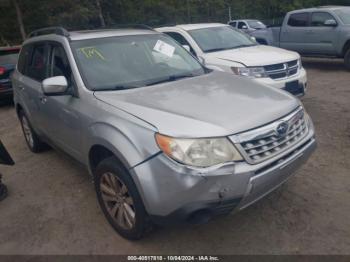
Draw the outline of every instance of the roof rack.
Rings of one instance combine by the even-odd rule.
[[[69,33],[65,28],[61,27],[46,27],[48,28],[44,28],[36,30],[32,32],[28,35],[28,38],[30,38],[43,35],[52,34],[60,35],[62,36],[69,37]]]
[[[113,24],[108,26],[99,28],[97,29],[142,29],[154,31],[154,28],[151,27],[147,25],[141,24]]]

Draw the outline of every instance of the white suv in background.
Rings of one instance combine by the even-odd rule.
[[[306,72],[302,66],[300,56],[298,53],[270,46],[260,45],[252,38],[246,34],[234,29],[228,25],[217,23],[211,23],[207,24],[190,24],[159,28],[155,29],[172,37],[180,43],[209,68],[216,70],[230,72],[237,75],[251,78],[262,84],[286,90],[295,95],[300,96],[304,95],[307,84]]]

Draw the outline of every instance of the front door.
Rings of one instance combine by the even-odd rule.
[[[64,47],[61,44],[51,43],[49,45],[49,54],[48,77],[61,76],[66,77],[71,95],[49,96],[43,96],[41,106],[41,110],[45,119],[45,130],[49,138],[58,146],[76,159],[81,160],[81,133],[80,116],[77,109],[79,105],[79,98],[74,95],[75,85],[74,78],[71,69]]]
[[[313,12],[311,15],[310,27],[308,29],[308,33],[305,37],[305,43],[310,54],[318,54],[331,55],[336,54],[335,44],[337,41],[337,37],[338,33],[337,26],[328,26],[324,24],[328,20],[332,20],[336,21],[332,15],[327,12]]]
[[[280,47],[283,48],[301,53],[307,53],[308,51],[305,44],[305,39],[308,33],[309,15],[308,11],[303,13],[299,13],[291,14],[288,19],[286,23],[284,23],[281,29],[280,36]]]

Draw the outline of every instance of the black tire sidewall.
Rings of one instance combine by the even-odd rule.
[[[94,183],[98,201],[101,208],[106,218],[112,227],[123,237],[130,240],[136,240],[142,238],[145,232],[148,225],[147,216],[142,200],[136,186],[129,173],[119,162],[115,157],[111,157],[102,161],[97,167],[94,173]],[[115,175],[125,184],[131,197],[132,197],[134,203],[135,215],[136,219],[134,228],[130,230],[127,230],[119,226],[113,219],[106,208],[103,200],[101,195],[100,186],[100,180],[102,175],[108,172],[112,173]]]
[[[344,63],[347,69],[350,70],[350,47],[345,54],[344,59]]]
[[[32,128],[29,120],[25,113],[22,111],[20,111],[19,114],[20,121],[22,130],[24,137],[25,140],[28,147],[31,151],[35,153],[39,152],[38,138],[37,137]],[[33,139],[33,146],[31,146],[29,142],[27,140],[23,126],[23,118],[26,118],[29,128],[30,128]]]

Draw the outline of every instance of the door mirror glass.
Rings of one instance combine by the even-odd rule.
[[[328,19],[330,20],[326,20],[324,23],[325,26],[337,26],[337,22],[333,19]]]
[[[242,29],[248,29],[248,28],[245,24],[244,26],[243,24]]]
[[[184,49],[186,49],[189,53],[191,50],[189,45],[188,45],[182,45]]]
[[[42,83],[42,86],[44,94],[48,96],[52,96],[67,95],[68,83],[66,77],[62,76],[57,76],[49,78],[45,79]]]

